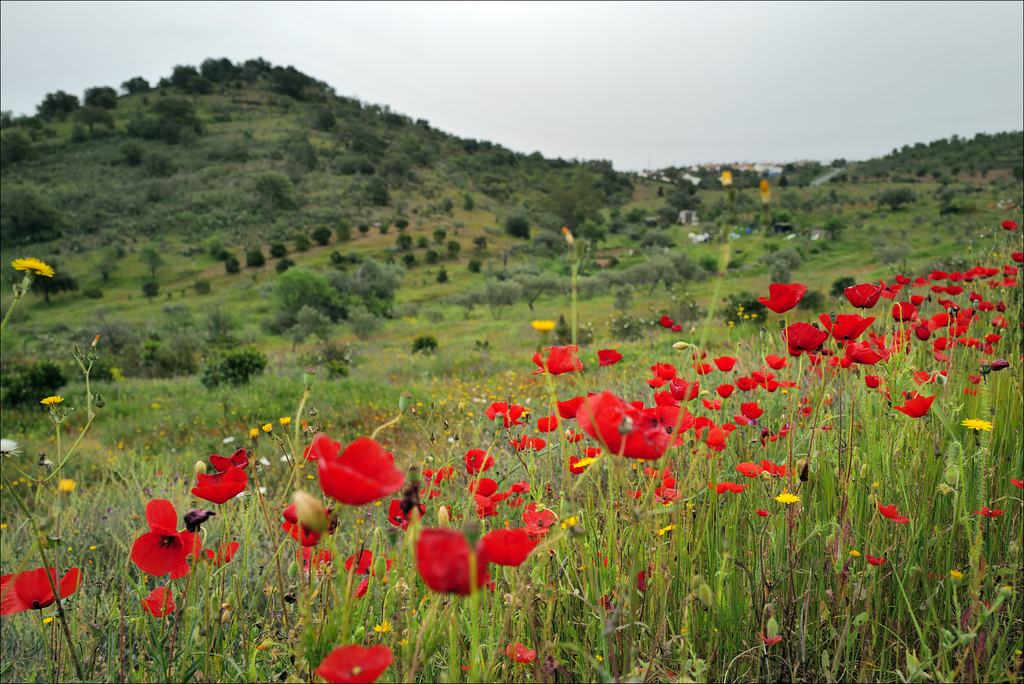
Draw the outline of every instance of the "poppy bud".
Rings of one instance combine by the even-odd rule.
[[[944,474],[944,479],[949,486],[956,486],[959,480],[960,475],[960,471],[959,467],[955,465],[951,465],[946,470]]]
[[[205,474],[207,470],[207,466],[205,461],[201,460],[197,460],[194,466],[194,470],[196,474]]]
[[[95,406],[98,408],[102,408],[106,405],[101,393],[97,392],[95,396]]]
[[[778,636],[779,632],[779,626],[778,622],[774,616],[769,619],[767,626],[767,635],[770,639]]]
[[[447,506],[440,506],[437,512],[437,519],[438,527],[445,528],[450,527],[450,515]]]
[[[402,392],[399,397],[399,406],[400,410],[404,411],[409,409],[412,405],[412,400],[413,398],[411,394],[407,392]]]
[[[1008,548],[1009,557],[1016,557],[1020,553],[1020,549],[1019,544],[1015,541],[1011,541]]]
[[[320,501],[311,495],[301,490],[296,490],[293,497],[297,519],[302,526],[314,532],[321,534],[327,531],[330,522]]]
[[[202,524],[208,520],[212,516],[216,515],[216,513],[204,509],[194,508],[188,510],[184,516],[184,522],[188,531],[194,533],[199,532]]]
[[[509,586],[512,586],[514,583],[515,571],[512,566],[502,566],[503,574],[505,579]]]
[[[354,643],[361,643],[365,635],[365,626],[361,625],[355,630],[353,637]]]
[[[713,595],[711,589],[707,583],[702,583],[697,590],[697,594],[699,599],[704,606],[709,609],[713,606]]]
[[[862,479],[866,479],[867,477],[868,468],[866,463],[861,466],[860,471],[860,476]]]
[[[767,332],[767,328],[763,327],[759,330],[760,339],[764,340],[766,336]]]
[[[303,381],[304,387],[308,388],[312,385],[314,378],[315,374],[315,370],[311,369],[306,369],[303,374]]]
[[[703,580],[702,576],[698,574],[691,577],[690,585],[691,591],[696,591],[698,587],[699,587]]]
[[[233,591],[229,593],[226,602],[227,604],[232,607],[238,604],[237,594]]]
[[[678,351],[682,351],[687,349],[692,346],[692,345],[684,341],[680,341],[673,344],[673,349]]]
[[[292,561],[288,569],[287,573],[290,579],[294,579],[297,577],[299,570],[299,565],[297,561]]]
[[[200,625],[195,628],[193,632],[192,637],[194,643],[199,644],[204,640],[207,633],[206,628]]]

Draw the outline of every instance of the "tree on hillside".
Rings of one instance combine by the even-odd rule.
[[[155,280],[145,280],[142,286],[143,293],[151,302],[155,296],[156,297],[159,292],[159,283]]]
[[[129,95],[132,95],[149,92],[151,89],[149,82],[145,79],[141,77],[134,77],[122,83],[121,87],[124,92]]]
[[[157,269],[164,265],[164,261],[157,250],[152,247],[146,247],[139,251],[139,260],[149,269],[151,278],[155,279]]]
[[[257,176],[254,182],[254,189],[258,199],[267,209],[289,209],[293,207],[294,203],[292,196],[292,181],[286,176],[278,172],[269,171]]]
[[[50,202],[31,186],[10,186],[3,189],[3,200],[0,204],[0,238],[4,243],[21,244],[52,239],[60,235],[61,216]]]
[[[37,105],[37,111],[39,116],[44,119],[48,119],[56,117],[62,121],[66,120],[67,116],[79,108],[80,104],[77,96],[69,94],[62,90],[59,90],[54,93],[48,93],[41,104]]]
[[[100,107],[90,105],[79,109],[75,116],[78,121],[88,126],[89,135],[92,135],[94,127],[97,123],[112,129],[115,125],[113,117],[107,109]]]
[[[90,107],[96,107],[106,109],[115,109],[117,106],[117,93],[114,88],[107,86],[90,87],[85,90],[83,101],[85,106]]]
[[[517,210],[506,217],[504,224],[506,233],[512,237],[523,239],[530,239],[530,223],[528,217],[524,212]]]
[[[564,225],[573,230],[585,220],[590,219],[600,223],[604,221],[600,211],[604,204],[605,196],[604,192],[598,185],[599,176],[581,167],[577,167],[568,175],[551,173],[548,185],[550,192],[545,199],[546,208],[558,217]]]
[[[242,69],[232,63],[229,59],[225,58],[218,59],[208,58],[201,63],[200,68],[200,73],[203,78],[215,83],[222,83],[231,81],[237,78],[241,74]]]
[[[701,202],[696,193],[697,188],[691,181],[684,179],[680,179],[666,197],[666,203],[678,212],[684,210],[695,210]]]
[[[823,230],[830,236],[830,239],[834,241],[838,239],[846,228],[845,222],[839,216],[832,215],[827,218],[823,226]]]
[[[879,206],[885,205],[890,207],[891,210],[896,210],[905,204],[909,204],[916,201],[916,197],[911,189],[906,187],[891,188],[882,193],[878,200]]]
[[[41,277],[34,280],[31,291],[37,294],[42,294],[47,305],[51,303],[50,297],[59,293],[69,291],[78,291],[79,285],[76,279],[65,269],[59,268],[56,263],[51,262],[50,265],[54,268],[55,274],[53,277]]]
[[[11,165],[29,159],[32,155],[32,148],[31,141],[26,137],[17,131],[7,131],[0,139],[0,168],[4,169]]]

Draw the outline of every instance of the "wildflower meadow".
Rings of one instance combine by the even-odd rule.
[[[685,328],[665,314],[642,341],[603,349],[582,347],[576,285],[581,244],[567,229],[572,283],[567,344],[548,344],[556,321],[524,321],[522,352],[460,379],[457,368],[406,393],[397,378],[353,381],[340,393],[310,369],[226,390],[218,406],[185,382],[97,384],[89,377],[106,352],[102,334],[83,341],[71,350],[82,380],[60,395],[36,397],[46,423],[4,419],[0,676],[3,681],[571,682],[586,681],[1019,681],[1022,662],[1021,537],[1024,488],[1021,355],[1022,351],[1021,242],[1017,223],[1006,219],[963,271],[897,274],[891,282],[851,284],[834,311],[797,310],[809,288],[799,283],[769,283],[758,296],[768,319],[729,326],[712,324],[731,244],[719,242],[719,266],[705,322]],[[19,258],[12,266],[24,275],[2,325],[5,335],[21,298],[55,270],[37,258]]]

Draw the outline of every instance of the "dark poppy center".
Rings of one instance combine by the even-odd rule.
[[[34,609],[39,609],[42,607],[39,601],[35,600],[32,603]]]
[[[164,535],[161,539],[159,543],[160,548],[170,548],[174,543],[177,538],[176,536]]]

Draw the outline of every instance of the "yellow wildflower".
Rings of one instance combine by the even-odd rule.
[[[732,175],[731,171],[722,171],[721,182],[723,186],[731,186],[733,181]]]
[[[577,522],[576,516],[571,516],[561,523],[562,529],[566,529],[569,527],[575,526]]]
[[[386,620],[379,624],[373,628],[375,632],[382,634],[386,633],[392,630],[392,625],[393,624]]]
[[[596,459],[592,457],[588,457],[580,460],[575,463],[575,467],[580,468],[585,467],[593,463]]]
[[[256,428],[251,428],[249,434],[250,438],[257,438],[259,434],[259,430]]]
[[[54,407],[55,406],[64,400],[62,396],[50,396],[40,401],[40,403],[50,407]]]
[[[959,580],[963,579],[964,575],[963,573],[955,569],[950,571],[950,576],[955,580]]]
[[[74,480],[65,478],[62,478],[58,484],[58,490],[62,493],[70,494],[75,490],[76,484]]]
[[[267,423],[262,426],[262,430],[266,433],[270,433],[272,431],[273,427],[272,423]]]
[[[280,425],[284,427],[284,426],[288,426],[290,424],[291,418],[287,416],[283,417],[282,416],[279,420]]]
[[[12,266],[17,270],[29,272],[37,275],[41,275],[52,278],[54,274],[53,268],[40,260],[35,258],[23,258],[21,259],[16,259],[12,262]]]
[[[850,550],[849,555],[853,557],[858,557],[861,555],[859,551],[855,550]]]
[[[531,324],[534,329],[539,332],[544,333],[548,332],[554,329],[556,325],[555,321],[547,320],[534,320]]]
[[[991,432],[993,429],[993,424],[987,421],[976,419],[964,419],[961,424],[963,426],[973,430]]]
[[[786,505],[794,503],[801,501],[799,497],[788,492],[784,492],[774,499]]]
[[[659,536],[663,536],[668,532],[675,529],[677,525],[669,525],[665,527],[658,530],[658,534]]]

